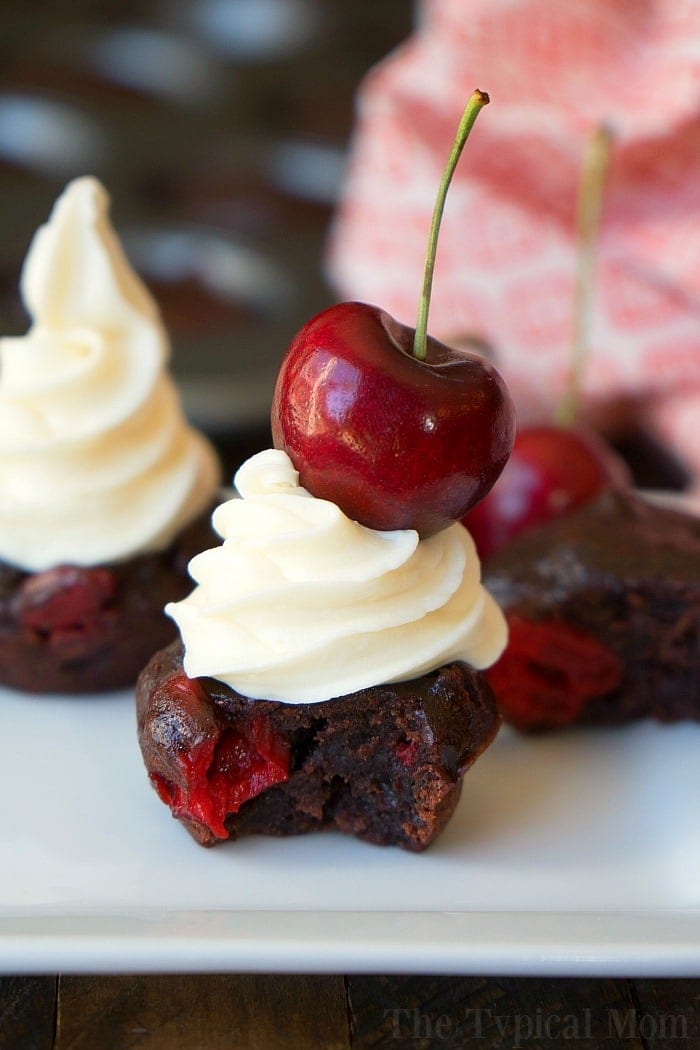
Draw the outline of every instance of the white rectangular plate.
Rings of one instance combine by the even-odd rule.
[[[148,785],[136,742],[132,696],[37,698],[0,690],[0,788],[4,812],[0,827],[0,967],[4,972],[195,971],[515,973],[700,975],[700,726],[641,724],[620,730],[572,732],[526,739],[506,730],[466,776],[462,801],[446,832],[426,854],[417,855],[369,846],[333,833],[283,840],[254,837],[204,851],[172,818]]]

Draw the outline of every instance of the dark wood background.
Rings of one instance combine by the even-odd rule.
[[[0,1049],[5,1050],[157,1050],[367,1050],[380,1047],[449,1048],[536,1048],[575,1047],[584,1050],[650,1050],[659,1046],[693,1050],[700,1045],[700,980],[603,980],[433,977],[184,975],[150,976],[3,978],[0,982]]]

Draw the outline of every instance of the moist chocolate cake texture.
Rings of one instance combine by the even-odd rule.
[[[545,728],[576,722],[613,725],[648,716],[665,722],[700,718],[700,518],[648,502],[632,493],[608,492],[580,510],[521,536],[489,560],[485,567],[485,584],[507,614],[511,630],[509,646],[499,662],[487,672],[505,718],[522,728]]]
[[[148,658],[176,636],[176,628],[163,612],[164,603],[184,597],[192,587],[186,567],[195,553],[219,542],[210,525],[211,508],[187,526],[167,549],[94,568],[66,565],[31,574],[0,561],[0,680],[4,685],[35,693],[90,693],[132,686]]]
[[[407,683],[378,686],[319,703],[295,704],[248,699],[214,678],[187,679],[182,669],[182,643],[178,641],[153,657],[137,681],[138,737],[149,776],[159,795],[202,846],[252,833],[285,836],[331,827],[379,845],[395,844],[416,852],[428,846],[448,820],[460,796],[462,775],[494,738],[500,722],[493,696],[484,676],[458,661]]]

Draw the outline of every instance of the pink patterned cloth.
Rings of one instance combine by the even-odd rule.
[[[584,384],[585,411],[610,416],[622,403],[691,470],[700,492],[700,1],[689,0],[492,0],[487,4],[457,0],[424,0],[419,33],[368,75],[360,91],[358,121],[345,192],[330,243],[329,273],[341,295],[380,304],[405,323],[414,324],[428,227],[438,183],[464,103],[475,86],[488,91],[493,102],[480,117],[454,177],[441,232],[430,317],[431,334],[448,341],[469,333],[481,333],[496,346],[497,360],[515,396],[521,420],[548,415],[563,393],[569,366],[574,269],[574,210],[586,140],[594,127],[605,119],[616,135],[603,210],[590,353]]]

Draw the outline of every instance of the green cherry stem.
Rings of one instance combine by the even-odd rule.
[[[420,360],[425,360],[427,352],[427,324],[438,238],[447,192],[454,172],[468,137],[480,111],[490,101],[487,93],[475,89],[469,100],[462,116],[439,186],[431,223],[425,259],[423,281],[413,347],[413,356]]]
[[[576,267],[573,312],[573,331],[570,376],[566,392],[555,415],[555,421],[562,426],[573,426],[578,414],[582,381],[590,344],[590,330],[598,241],[605,185],[610,159],[613,137],[611,129],[603,123],[590,136],[585,154],[577,201],[575,236],[576,244]]]

